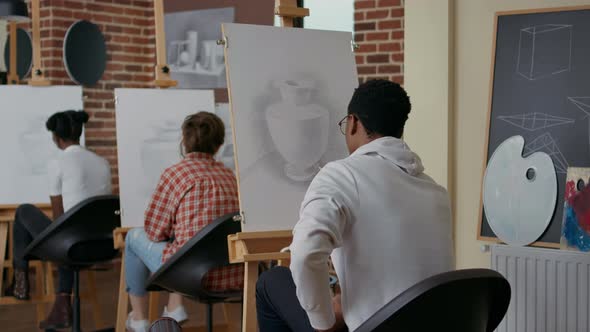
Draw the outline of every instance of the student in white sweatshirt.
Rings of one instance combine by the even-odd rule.
[[[262,274],[257,285],[257,311],[260,331],[325,331],[354,330],[397,295],[421,280],[453,269],[453,251],[450,204],[447,192],[426,175],[420,159],[401,139],[405,123],[411,110],[410,100],[403,88],[397,84],[386,80],[372,80],[360,85],[355,91],[348,108],[348,114],[339,124],[351,154],[348,158],[326,164],[312,182],[306,194],[300,210],[300,218],[293,231],[290,269],[275,268]],[[341,285],[341,293],[332,299],[329,288],[328,259],[330,255]]]

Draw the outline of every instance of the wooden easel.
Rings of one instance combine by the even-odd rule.
[[[171,79],[169,67],[166,63],[166,39],[164,29],[164,11],[163,0],[154,0],[154,9],[156,37],[156,46],[157,64],[155,70],[155,78],[154,85],[160,88],[169,88],[177,85],[177,81]],[[118,299],[116,326],[116,332],[124,332],[129,302],[126,290],[125,273],[125,261],[123,255],[121,262],[120,281]],[[149,302],[148,319],[152,321],[156,320],[160,315],[158,308],[160,297],[160,292],[149,292]],[[125,244],[125,237],[130,229],[122,227],[114,230],[114,247],[124,252]],[[227,312],[224,306],[224,311],[227,319]],[[191,329],[184,328],[183,331],[190,331]]]
[[[255,293],[258,276],[258,266],[260,262],[277,260],[280,265],[287,265],[291,255],[287,252],[281,252],[282,249],[289,246],[292,241],[292,230],[285,230],[283,231],[251,232],[243,232],[228,236],[229,257],[231,263],[245,263],[243,316],[242,329],[243,332],[256,332],[258,329],[256,314],[256,298]],[[301,18],[309,16],[309,9],[297,7],[297,0],[276,0],[275,10],[275,14],[281,18],[281,27],[294,27],[294,18]],[[231,102],[231,92],[230,94],[230,104]]]
[[[32,0],[31,5],[32,12],[31,19],[32,17],[33,61],[32,76],[29,82],[29,85],[36,86],[50,86],[50,81],[45,78],[41,60],[41,46],[40,23],[40,0]]]
[[[10,46],[10,67],[7,79],[8,84],[12,85],[19,84],[19,79],[17,65],[17,22],[9,22]]]
[[[155,69],[155,76],[154,85],[160,88],[168,88],[177,86],[177,81],[171,79],[169,67],[166,63],[166,39],[164,29],[164,11],[163,0],[154,0],[154,11],[156,39],[156,51],[157,63]],[[120,282],[118,299],[116,331],[124,332],[128,306],[128,298],[125,285],[125,264],[124,253],[121,260],[120,275]],[[125,228],[121,227],[114,230],[114,248],[124,251],[125,246],[125,237],[130,228]],[[150,292],[149,307],[149,317],[150,321],[156,320],[159,315],[157,311],[157,305],[159,301],[159,293],[155,292]]]

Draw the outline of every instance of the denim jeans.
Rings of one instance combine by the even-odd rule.
[[[129,231],[126,237],[125,258],[125,275],[127,290],[128,293],[135,296],[143,296],[147,294],[146,288],[146,284],[150,274],[158,270],[162,265],[162,255],[167,242],[153,242],[149,240],[143,228],[134,228]]]

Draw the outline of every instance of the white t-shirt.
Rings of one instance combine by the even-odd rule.
[[[64,213],[82,201],[88,198],[101,195],[108,195],[112,193],[111,177],[110,166],[107,160],[88,150],[78,145],[73,145],[60,152],[59,157],[49,163],[49,184],[50,196],[62,196]]]
[[[396,296],[418,282],[433,275],[453,269],[453,247],[450,202],[447,192],[424,173],[420,158],[413,153],[403,141],[392,137],[383,137],[363,146],[346,159],[330,163],[321,170],[310,185],[302,205],[299,222],[294,228],[294,237],[291,246],[291,269],[300,303],[307,313],[312,326],[317,329],[329,329],[335,320],[329,289],[327,259],[330,254],[340,282],[342,293],[342,307],[344,319],[350,331],[355,329]]]

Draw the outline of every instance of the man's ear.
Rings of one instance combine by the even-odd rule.
[[[359,126],[360,125],[359,120],[355,115],[352,115],[349,122],[350,126],[350,133],[351,135],[355,135],[358,131],[360,129]]]

